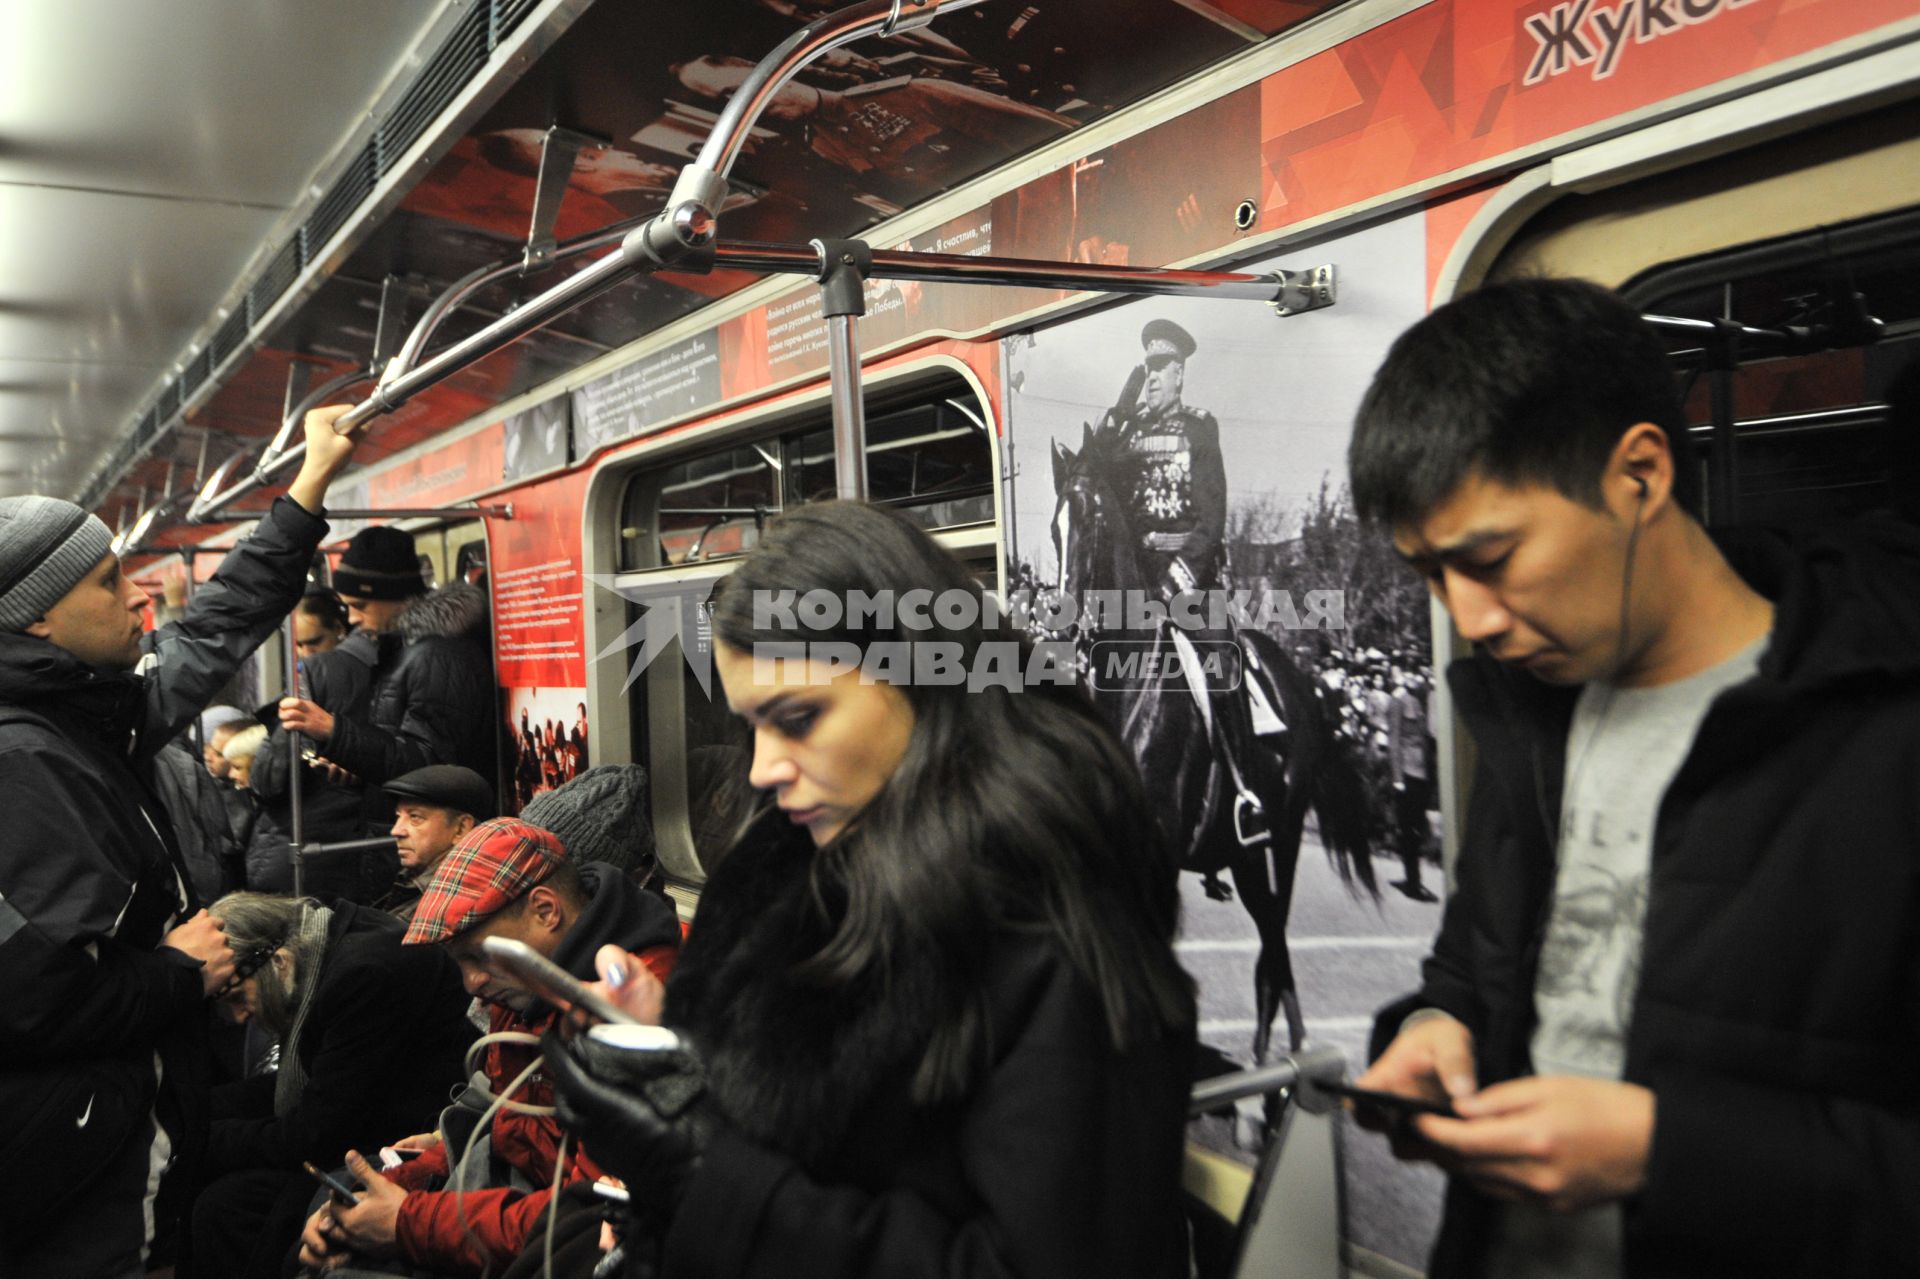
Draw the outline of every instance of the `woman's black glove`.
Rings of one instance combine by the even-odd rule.
[[[553,1078],[559,1123],[584,1143],[594,1161],[626,1182],[636,1210],[670,1215],[681,1201],[719,1122],[706,1098],[703,1068],[692,1048],[633,1050],[610,1046],[588,1035],[576,1035],[569,1044],[550,1032],[543,1042],[547,1071]]]

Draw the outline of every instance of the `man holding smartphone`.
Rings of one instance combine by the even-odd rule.
[[[491,937],[519,942],[583,982],[597,981],[593,957],[606,944],[632,951],[662,981],[672,969],[681,934],[676,912],[663,899],[640,889],[607,862],[573,863],[558,836],[519,819],[489,820],[472,829],[436,864],[408,927],[407,943],[443,945],[460,966],[467,990],[490,1008],[489,1030],[544,1034],[561,1016],[528,982],[489,962],[483,943]],[[424,1155],[384,1176],[357,1154],[348,1156],[348,1168],[364,1185],[359,1205],[328,1204],[310,1217],[302,1237],[301,1261],[313,1268],[346,1255],[368,1260],[397,1258],[436,1273],[474,1276],[511,1260],[536,1236],[555,1186],[602,1176],[589,1151],[570,1149],[566,1168],[558,1166],[562,1130],[554,1117],[501,1111],[488,1134],[493,1153],[538,1189],[529,1192],[493,1185],[458,1195],[434,1188],[445,1184],[472,1138],[442,1122],[445,1138],[407,1138],[405,1145],[426,1147]],[[535,1060],[537,1048],[496,1042],[488,1047],[484,1065],[489,1091],[504,1095]],[[553,1088],[544,1070],[535,1070],[512,1095],[518,1101],[550,1106]]]
[[[292,486],[195,595],[184,617],[156,631],[143,656],[145,593],[123,574],[102,522],[69,502],[35,496],[0,499],[0,915],[0,1160],[20,1173],[0,1201],[0,1274],[134,1277],[165,1260],[154,1248],[169,1241],[205,1130],[206,1001],[235,972],[232,951],[195,896],[153,784],[153,759],[295,607],[326,525],[320,514],[326,490],[350,459],[355,443],[332,430],[340,405],[308,415],[304,462]]]
[[[1495,1279],[1920,1274],[1920,1116],[1910,1100],[1920,1033],[1920,827],[1912,801],[1920,752],[1920,533],[1887,515],[1793,539],[1744,529],[1706,531],[1691,512],[1698,472],[1672,373],[1653,331],[1616,296],[1582,281],[1522,280],[1488,286],[1436,311],[1397,340],[1362,404],[1349,456],[1355,507],[1383,525],[1477,652],[1448,671],[1456,708],[1477,749],[1472,804],[1443,923],[1417,994],[1381,1012],[1364,1087],[1450,1100],[1460,1119],[1421,1115],[1395,1134],[1396,1151],[1454,1174],[1430,1275]]]

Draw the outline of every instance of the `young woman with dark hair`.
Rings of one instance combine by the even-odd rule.
[[[1032,655],[1010,625],[981,613],[981,593],[963,566],[904,518],[872,506],[823,502],[783,515],[715,594],[715,660],[730,706],[754,731],[750,782],[769,802],[715,864],[661,1017],[686,1047],[663,1057],[613,1048],[597,1035],[549,1046],[566,1119],[606,1165],[627,1176],[639,1218],[629,1252],[671,1274],[1165,1276],[1187,1273],[1178,1179],[1194,1029],[1192,987],[1170,950],[1177,914],[1176,869],[1159,839],[1132,759],[1065,676],[1025,683]],[[659,1006],[632,963],[604,952],[607,993],[636,1009]],[[782,607],[799,600],[853,602],[856,608]],[[674,1068],[670,1086],[648,1076],[662,1060]]]

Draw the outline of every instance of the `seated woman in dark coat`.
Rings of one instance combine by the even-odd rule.
[[[452,1088],[464,1080],[463,1057],[476,1032],[464,1017],[468,1001],[457,966],[439,947],[401,946],[405,925],[383,912],[342,902],[330,909],[311,900],[235,892],[214,903],[208,912],[222,923],[244,974],[223,997],[224,1010],[238,1022],[257,1018],[281,1044],[279,1069],[214,1091],[206,1168],[209,1183],[193,1209],[192,1273],[229,1279],[278,1275],[318,1186],[300,1167],[305,1160],[324,1168],[339,1167],[348,1148],[371,1149],[394,1134],[432,1130]]]
[[[871,506],[823,502],[783,515],[715,595],[715,658],[729,704],[754,733],[750,782],[770,800],[712,871],[661,1016],[685,1047],[654,1054],[613,1047],[619,1027],[547,1045],[564,1120],[602,1164],[626,1178],[635,1208],[624,1245],[631,1264],[673,1276],[1027,1276],[1033,1279],[1186,1275],[1178,1182],[1195,1022],[1191,986],[1172,954],[1177,872],[1159,838],[1131,757],[1075,688],[1070,661],[1026,682],[1031,651],[1008,626],[953,625],[980,596],[966,569],[904,518]],[[883,624],[808,626],[795,593],[888,593],[896,606],[916,587],[954,608],[904,609]],[[638,966],[608,947],[600,971],[625,970],[599,987],[637,1013],[659,1004]]]

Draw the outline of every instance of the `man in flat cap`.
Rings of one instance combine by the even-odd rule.
[[[600,979],[593,960],[602,946],[615,945],[635,954],[662,981],[670,973],[681,937],[677,914],[663,899],[643,891],[605,862],[574,863],[557,836],[516,818],[489,820],[473,828],[434,868],[405,935],[407,944],[442,944],[459,964],[468,990],[490,1008],[490,1032],[517,1031],[540,1036],[561,1016],[513,974],[491,968],[481,943],[490,936],[518,940],[586,983]],[[540,1189],[527,1192],[500,1186],[456,1194],[439,1189],[466,1140],[443,1119],[441,1133],[403,1139],[426,1153],[384,1176],[350,1153],[347,1167],[365,1186],[359,1206],[324,1205],[309,1219],[302,1237],[301,1261],[316,1270],[347,1256],[363,1261],[397,1258],[430,1272],[477,1276],[490,1267],[496,1272],[538,1238],[553,1188],[602,1175],[588,1152],[570,1147],[567,1166],[555,1175],[561,1129],[554,1117],[503,1111],[492,1122],[492,1151]],[[539,1052],[529,1045],[494,1043],[483,1063],[490,1091],[502,1096]],[[543,1072],[536,1072],[512,1095],[524,1102],[552,1105],[552,1085]]]
[[[308,414],[303,466],[290,487],[194,597],[184,616],[155,632],[143,657],[144,592],[125,575],[101,520],[68,502],[41,496],[0,498],[0,990],[0,1160],[16,1173],[0,1203],[0,1274],[128,1276],[162,1264],[204,1137],[207,1000],[234,973],[234,958],[220,927],[202,910],[155,788],[154,760],[294,607],[326,525],[320,515],[327,487],[352,457],[353,441],[331,429],[345,405]]]
[[[1166,602],[1183,593],[1215,591],[1221,584],[1226,505],[1226,482],[1217,421],[1211,413],[1185,404],[1183,396],[1185,367],[1198,345],[1185,328],[1163,317],[1147,321],[1140,334],[1144,355],[1103,424],[1102,436],[1118,458],[1118,474],[1145,570]],[[1237,798],[1234,824],[1244,843],[1255,843],[1267,836],[1263,806],[1246,781],[1242,764],[1255,744],[1251,711],[1244,692],[1209,682],[1207,704],[1201,709],[1218,731],[1215,746],[1227,766]],[[1234,641],[1231,627],[1217,631],[1189,629],[1175,634],[1187,641]],[[1225,886],[1209,878],[1209,895],[1226,896]]]
[[[410,922],[421,895],[442,858],[477,825],[495,816],[494,787],[473,770],[456,765],[432,765],[406,773],[382,788],[395,801],[396,815],[391,832],[396,841],[401,877],[376,905]]]

